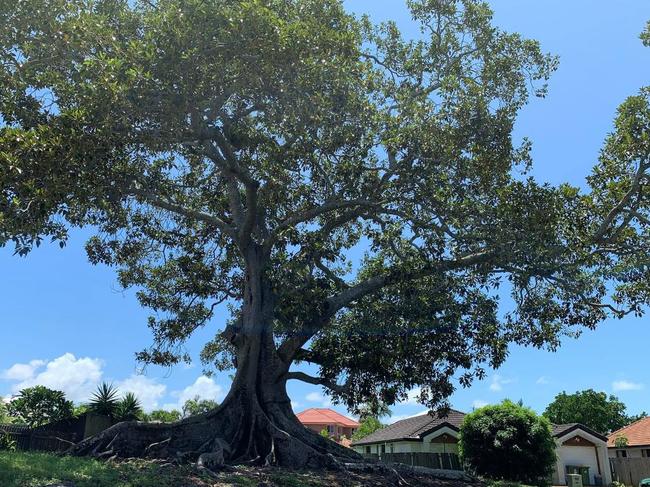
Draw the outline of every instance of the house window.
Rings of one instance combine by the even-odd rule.
[[[366,453],[369,454],[371,453],[371,446],[366,446],[365,449]]]
[[[394,453],[394,448],[393,444],[391,444],[389,445],[390,451],[390,453]]]
[[[327,425],[327,428],[328,434],[333,435],[335,432],[335,426],[333,425]]]
[[[641,454],[642,452],[642,457],[646,458],[650,458],[650,449],[642,449]]]
[[[627,456],[627,451],[623,450],[617,450],[616,453],[617,458],[626,458]]]
[[[387,445],[383,444],[381,446],[381,453],[384,454],[386,453],[386,446]]]

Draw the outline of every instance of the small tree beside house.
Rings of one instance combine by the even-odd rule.
[[[549,421],[545,418],[538,416],[530,409],[507,400],[498,405],[484,407],[466,415],[460,429],[460,452],[466,466],[477,474],[495,480],[522,482],[532,485],[548,485],[550,481],[556,461],[556,446]]]

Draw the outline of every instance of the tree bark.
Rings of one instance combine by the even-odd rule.
[[[361,462],[361,457],[353,451],[337,444],[305,428],[294,415],[288,395],[282,369],[264,357],[266,347],[259,347],[262,353],[256,362],[258,366],[254,370],[247,361],[241,364],[229,394],[221,405],[209,413],[189,418],[173,424],[150,424],[138,422],[120,423],[94,437],[85,440],[71,449],[72,454],[99,457],[136,457],[177,459],[183,461],[195,461],[201,454],[223,450],[225,462],[233,464],[248,463],[278,465],[295,468],[335,468],[344,462]]]

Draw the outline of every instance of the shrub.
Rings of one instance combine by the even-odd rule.
[[[477,474],[486,476],[491,479],[526,483],[534,485],[548,485],[556,460],[554,442],[549,421],[535,414],[532,410],[507,400],[501,404],[482,408],[466,416],[460,430],[460,451],[465,464]]]
[[[213,400],[201,399],[200,396],[195,396],[194,398],[186,401],[183,406],[182,410],[182,414],[184,418],[198,415],[206,413],[218,407],[219,404]]]
[[[17,446],[16,442],[10,435],[6,433],[0,432],[0,451],[11,451],[11,452],[15,451]]]
[[[178,421],[181,419],[181,413],[177,410],[165,411],[167,410],[156,410],[144,416],[144,421],[149,422],[155,422],[170,423]]]
[[[73,403],[65,398],[65,394],[61,391],[53,390],[43,386],[35,386],[21,391],[7,406],[8,414],[31,427],[37,427],[49,423],[73,417]]]

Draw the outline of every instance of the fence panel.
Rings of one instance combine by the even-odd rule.
[[[635,487],[638,486],[640,481],[646,478],[650,478],[650,458],[612,458],[610,461],[614,480],[621,482],[629,486]]]
[[[0,425],[0,434],[6,434],[15,441],[17,450],[26,451],[32,450],[58,452],[66,450],[74,443],[78,440],[78,436],[75,432],[67,431],[52,431],[45,429],[32,429],[25,426],[15,425]]]
[[[385,462],[394,463],[400,463],[408,465],[426,467],[434,469],[438,469],[455,470],[459,471],[463,470],[458,455],[449,453],[412,452],[407,453],[383,453],[379,455],[379,459]],[[366,458],[372,455],[366,454]],[[371,456],[377,458],[376,454]]]

